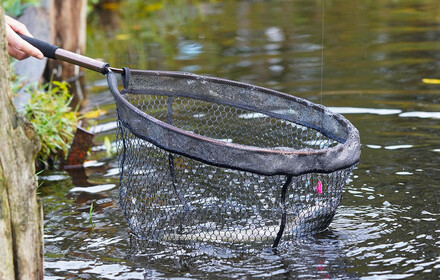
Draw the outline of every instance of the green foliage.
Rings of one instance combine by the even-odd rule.
[[[93,211],[94,213],[93,203],[91,203],[88,217],[87,221],[88,221],[91,227],[91,231],[93,234],[94,230],[94,223],[92,219]]]
[[[5,11],[6,14],[12,17],[17,17],[21,15],[25,9],[29,6],[35,6],[39,5],[40,1],[38,0],[2,0],[2,6]]]
[[[38,176],[45,170],[41,170],[39,171],[34,175],[37,177],[37,181],[38,179]],[[38,189],[42,186],[44,182],[40,182],[38,181],[38,183],[37,189]],[[39,194],[38,192],[37,194]]]
[[[50,156],[59,154],[61,152],[67,156],[74,133],[78,119],[76,112],[72,110],[69,105],[72,99],[69,92],[67,83],[63,82],[53,82],[44,86],[35,87],[28,91],[31,96],[29,103],[25,107],[23,111],[26,118],[33,124],[36,131],[40,137],[42,143],[42,147],[38,155],[41,160],[46,161]]]
[[[29,102],[21,111],[29,121],[33,124],[34,128],[38,134],[42,143],[42,147],[37,158],[47,165],[48,158],[54,159],[57,155],[61,153],[67,156],[74,134],[79,117],[76,113],[69,105],[72,99],[70,95],[67,83],[55,82],[42,85],[36,85],[28,84],[27,79],[16,74],[14,68],[17,61],[12,59],[10,65],[10,86],[12,94],[17,94],[20,90],[24,90],[31,95]]]
[[[93,203],[91,203],[88,217],[88,222],[91,224],[93,224],[92,217],[93,212],[94,208],[93,207]]]

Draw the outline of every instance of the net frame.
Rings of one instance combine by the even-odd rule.
[[[112,72],[107,75],[110,90],[116,101],[118,117],[137,137],[148,141],[165,150],[192,158],[216,166],[252,172],[264,175],[299,175],[311,172],[317,172],[326,173],[352,166],[358,162],[360,157],[360,140],[358,130],[342,115],[331,112],[325,107],[300,98],[273,90],[244,83],[212,77],[201,76],[188,73],[160,71],[130,70],[126,69],[123,78],[124,89],[119,91],[116,77]],[[287,147],[281,147],[269,148],[231,143],[196,134],[179,128],[151,116],[140,110],[122,96],[128,92],[135,94],[146,94],[172,96],[182,96],[245,109],[272,117],[287,120],[316,130],[331,139],[340,143],[336,146],[317,150],[307,149],[298,150]],[[228,87],[228,92],[222,87]],[[145,78],[149,78],[146,83]]]

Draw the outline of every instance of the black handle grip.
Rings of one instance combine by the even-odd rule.
[[[56,46],[46,42],[39,40],[35,38],[30,37],[20,34],[18,34],[20,37],[41,51],[44,55],[44,56],[49,58],[56,59],[55,54],[56,51],[59,47]]]

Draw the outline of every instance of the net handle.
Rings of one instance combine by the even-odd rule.
[[[123,73],[122,69],[110,67],[108,63],[72,52],[38,39],[30,37],[20,34],[18,34],[21,38],[27,42],[41,51],[45,57],[52,59],[56,59],[60,60],[92,70],[103,74],[107,74],[110,70],[117,73]]]

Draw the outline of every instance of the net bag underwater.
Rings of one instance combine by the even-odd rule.
[[[118,123],[117,137],[120,174],[120,203],[133,234],[142,239],[163,242],[205,242],[243,245],[250,244],[278,246],[281,242],[324,231],[330,224],[342,197],[342,188],[360,158],[360,140],[358,131],[348,120],[324,107],[296,97],[272,90],[247,84],[216,78],[176,72],[147,71],[113,68],[107,63],[77,54],[36,39],[19,35],[42,52],[46,57],[66,61],[107,75],[108,84],[116,102]],[[122,74],[123,89],[119,91],[116,73]]]
[[[117,104],[117,118],[118,158],[120,170],[120,203],[132,232],[139,238],[167,242],[207,242],[226,244],[271,244],[274,248],[283,240],[289,240],[323,231],[329,226],[342,197],[342,188],[360,158],[360,142],[358,130],[343,116],[331,112],[323,106],[289,95],[272,90],[243,83],[216,78],[176,72],[145,71],[124,69],[123,89],[119,90],[116,75],[111,72],[107,74],[108,84]]]

